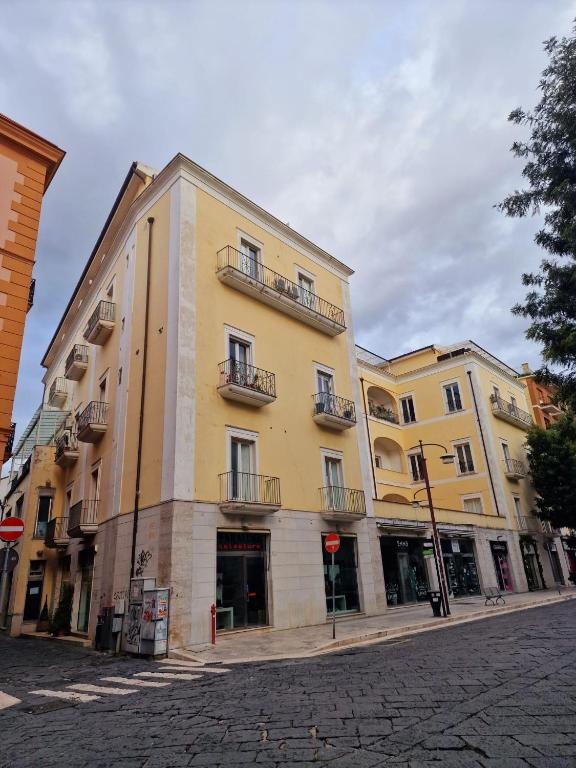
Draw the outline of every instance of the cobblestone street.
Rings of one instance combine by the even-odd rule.
[[[52,766],[103,768],[163,768],[185,766],[242,766],[325,765],[335,768],[359,768],[388,765],[416,768],[422,766],[572,768],[576,765],[576,615],[572,601],[307,660],[232,665],[228,667],[196,667],[180,662],[158,662],[108,657],[80,648],[47,641],[0,639],[0,690],[21,701],[0,711],[1,768],[48,768]]]

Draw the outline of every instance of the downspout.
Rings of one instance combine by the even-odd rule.
[[[475,412],[479,428],[482,445],[492,492],[496,511],[498,516],[501,516],[498,504],[494,482],[489,460],[488,457],[484,433],[481,421],[475,392],[472,380],[472,373],[468,369],[467,374],[469,378],[469,382],[473,398]]]
[[[374,491],[374,500],[378,500],[377,486],[374,465],[374,459],[369,425],[368,412],[366,404],[366,401],[364,385],[364,378],[360,377],[362,392],[363,404],[365,417],[365,421],[368,439],[373,483]]]
[[[149,226],[148,231],[148,244],[146,286],[143,350],[142,369],[142,380],[140,401],[139,424],[134,505],[134,510],[132,534],[131,561],[131,578],[134,578],[136,553],[136,544],[138,529],[140,486],[142,455],[144,412],[146,386],[148,343],[148,328],[150,293],[150,280],[152,249],[152,235],[154,218],[150,216],[147,220]]]

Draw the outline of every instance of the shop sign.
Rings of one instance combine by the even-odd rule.
[[[396,543],[398,551],[399,550],[405,550],[409,548],[409,544],[408,540],[397,539]]]
[[[491,542],[491,546],[493,551],[506,553],[507,551],[507,545],[503,543],[501,543]]]
[[[452,539],[451,544],[452,552],[455,553],[460,553],[460,542],[456,539]]]
[[[229,543],[221,543],[218,547],[218,551],[232,551],[236,552],[257,551],[262,551],[262,544],[259,542],[233,542]]]
[[[433,542],[430,540],[425,540],[422,545],[422,554],[424,558],[430,558],[434,556]]]

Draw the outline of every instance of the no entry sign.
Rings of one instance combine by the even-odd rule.
[[[24,521],[20,518],[9,516],[0,522],[0,540],[7,542],[15,541],[22,536],[24,529]]]
[[[324,544],[326,552],[332,554],[336,553],[339,549],[340,545],[340,536],[336,533],[330,533],[325,536]]]

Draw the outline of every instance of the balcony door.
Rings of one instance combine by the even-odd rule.
[[[342,460],[327,456],[324,458],[325,466],[325,483],[327,487],[327,501],[330,509],[344,509],[343,486]]]
[[[241,244],[241,264],[240,264],[242,272],[256,279],[259,279],[260,265],[260,250],[246,241],[242,241]]]
[[[254,442],[243,440],[236,438],[231,438],[231,454],[230,454],[232,478],[232,498],[244,501],[258,501],[258,488],[254,485],[255,465],[255,446]]]
[[[243,386],[249,386],[248,378],[249,368],[251,364],[251,345],[247,342],[231,337],[229,339],[230,375],[231,382]]]
[[[318,395],[317,400],[317,404],[319,412],[330,412],[332,409],[332,403],[334,392],[333,376],[329,373],[318,370],[317,373],[317,391]]]

